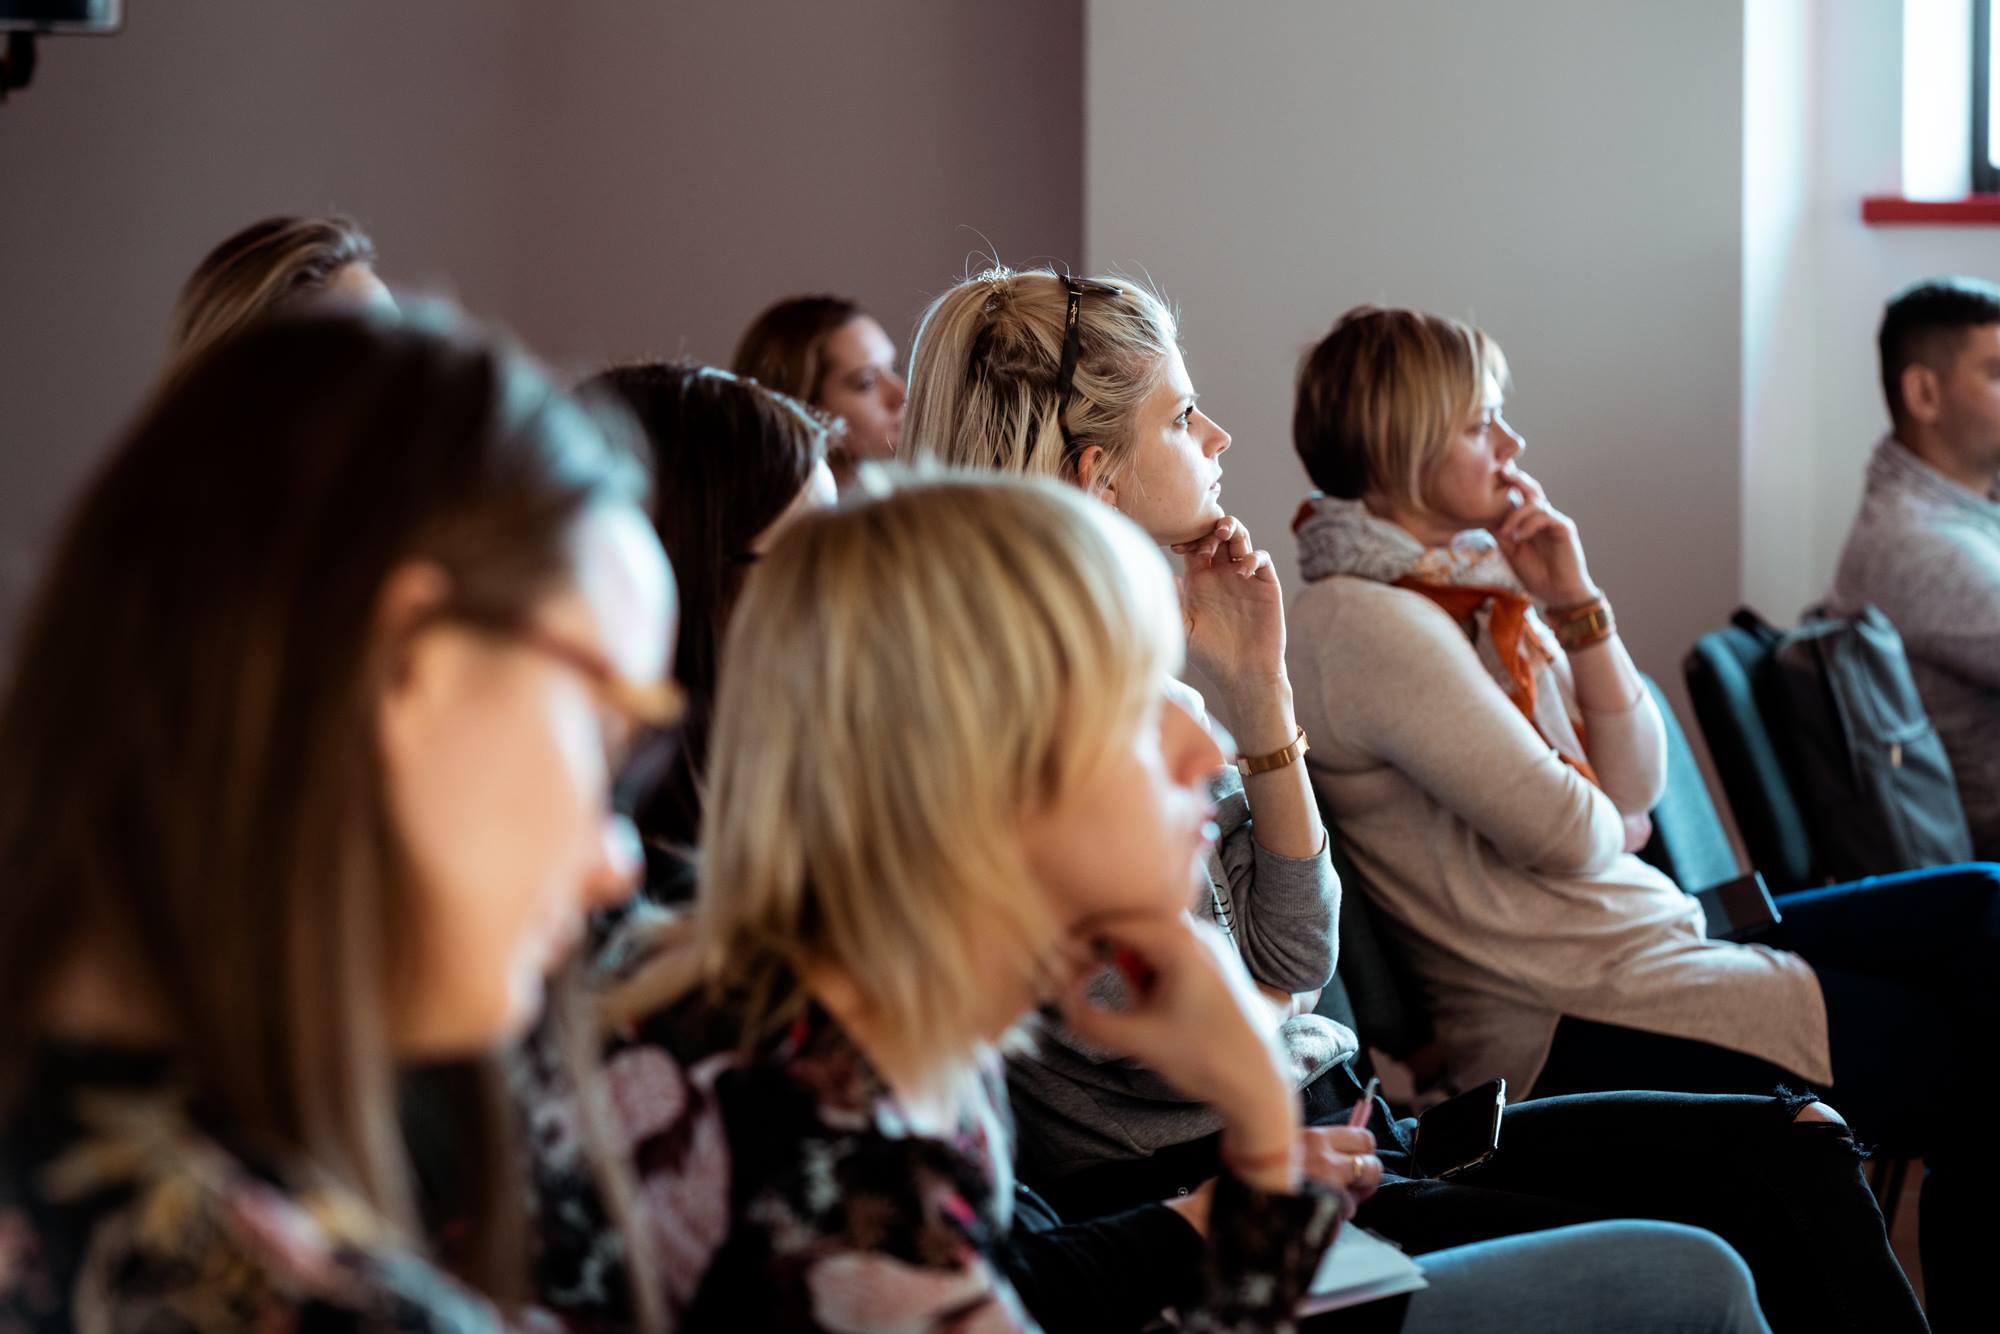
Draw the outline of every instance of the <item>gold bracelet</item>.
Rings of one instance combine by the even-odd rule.
[[[1304,728],[1300,725],[1292,742],[1280,750],[1265,755],[1251,757],[1239,756],[1236,763],[1241,774],[1246,777],[1282,768],[1300,759],[1310,749]]]
[[[1599,597],[1584,605],[1558,614],[1552,628],[1560,646],[1567,652],[1575,652],[1602,642],[1616,633],[1616,620],[1609,603],[1605,598]]]

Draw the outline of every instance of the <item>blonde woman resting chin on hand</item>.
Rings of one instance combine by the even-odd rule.
[[[700,892],[691,916],[662,928],[604,1000],[607,1071],[652,1238],[630,1257],[637,1284],[678,1328],[984,1330],[1079,1327],[1073,1307],[1029,1311],[1009,1278],[1011,1146],[996,1053],[1037,1006],[1053,1006],[1090,1041],[1144,1062],[1218,1110],[1226,1167],[1195,1230],[1165,1218],[1170,1252],[1126,1248],[1094,1273],[1178,1306],[1184,1329],[1284,1330],[1349,1201],[1299,1145],[1299,1107],[1260,999],[1225,938],[1184,910],[1210,837],[1209,779],[1224,758],[1207,730],[1166,692],[1181,655],[1180,618],[1169,573],[1140,531],[1069,489],[1023,479],[944,478],[799,519],[762,559],[732,622],[716,707]],[[1404,1330],[1516,1328],[1532,1309],[1539,1328],[1762,1331],[1742,1263],[1709,1235],[1663,1224],[1574,1229],[1441,1257]],[[580,1284],[550,1299],[576,1322],[616,1327],[629,1313],[591,1300]],[[561,1239],[580,1195],[544,1188],[545,1239]],[[1120,1008],[1100,1007],[1086,985],[1106,960],[1128,981]],[[1133,1310],[1091,1329],[1138,1328],[1147,1313]],[[588,1273],[575,1256],[555,1256],[555,1270]],[[1510,1325],[1476,1323],[1497,1308]]]

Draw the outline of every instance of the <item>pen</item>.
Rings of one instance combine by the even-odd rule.
[[[1366,1126],[1380,1082],[1379,1076],[1372,1076],[1358,1101],[1351,1110],[1346,1123],[1349,1128],[1361,1128]]]

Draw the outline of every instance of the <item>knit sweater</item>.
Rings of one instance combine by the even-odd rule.
[[[1902,636],[1917,688],[1947,750],[1979,858],[2000,860],[2000,484],[1983,496],[1949,479],[1889,436],[1880,441],[1869,464],[1864,498],[1840,560],[1828,602],[1838,614],[1851,614],[1870,602],[1886,614]]]
[[[1211,1108],[1191,1100],[1153,1072],[1052,1023],[1037,1032],[1030,1047],[1009,1057],[1008,1078],[1023,1175],[1047,1182],[1095,1164],[1142,1157],[1219,1131],[1222,1120]],[[1226,931],[1253,978],[1280,991],[1299,993],[1324,988],[1334,972],[1340,885],[1325,847],[1308,859],[1282,857],[1256,843],[1244,785],[1233,768],[1224,771],[1215,793],[1219,834],[1193,909]],[[1359,1045],[1351,1030],[1310,1013],[1285,1020],[1279,1035],[1301,1085],[1355,1054]],[[1200,694],[1177,681],[1174,698],[1198,717],[1207,714]],[[1116,987],[1109,974],[1100,983]]]
[[[1623,851],[1623,814],[1647,811],[1665,786],[1664,730],[1649,695],[1620,713],[1584,712],[1588,756],[1602,789],[1560,759],[1484,669],[1464,629],[1422,594],[1369,580],[1335,575],[1308,585],[1291,609],[1290,667],[1299,720],[1313,740],[1306,762],[1316,790],[1370,895],[1385,912],[1425,989],[1452,1081],[1462,1087],[1499,1075],[1517,1097],[1531,1090],[1563,1015],[1713,1043],[1761,1057],[1820,1084],[1831,1080],[1824,1006],[1816,976],[1803,959],[1768,948],[1707,940],[1701,907],[1657,870]],[[1572,687],[1565,659],[1555,664],[1566,690]]]

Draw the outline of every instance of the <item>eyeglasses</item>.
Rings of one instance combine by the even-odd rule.
[[[675,680],[667,679],[651,683],[632,682],[619,674],[600,654],[535,625],[512,626],[496,633],[579,673],[590,685],[604,707],[624,720],[624,735],[615,742],[607,728],[606,745],[607,772],[611,775],[609,804],[616,814],[633,817],[670,769],[679,747],[679,726],[687,712],[686,694]]]
[[[1082,296],[1086,293],[1107,296],[1122,296],[1122,289],[1117,286],[1074,277],[1066,273],[1061,277],[1067,293],[1064,341],[1057,383],[1056,419],[1064,444],[1066,458],[1076,454],[1076,443],[1066,421],[1066,411],[1072,393],[1080,346],[1080,316]]]

